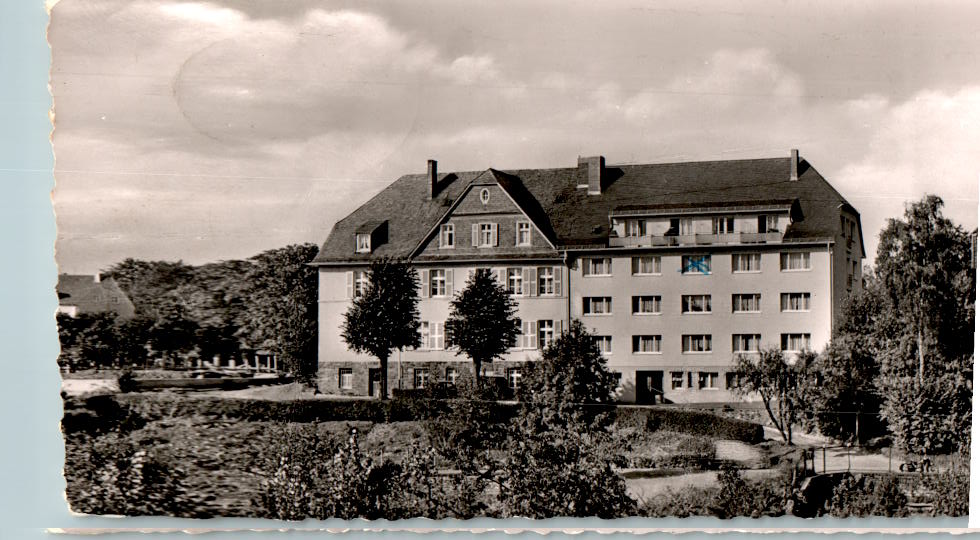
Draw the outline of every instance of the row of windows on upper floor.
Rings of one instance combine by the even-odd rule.
[[[679,271],[683,274],[712,274],[712,255],[708,254],[681,255],[681,265]],[[761,253],[733,253],[731,257],[731,268],[733,273],[747,273],[762,272],[762,260]],[[662,263],[661,256],[653,255],[645,255],[631,257],[631,274],[636,275],[662,275]],[[781,252],[780,257],[780,271],[786,272],[793,271],[807,271],[811,269],[810,252]],[[612,257],[586,257],[582,259],[582,276],[612,276]]]
[[[712,234],[730,234],[739,232],[754,233],[780,232],[779,215],[773,214],[764,214],[755,216],[740,216],[738,222],[734,215],[711,217],[711,228]],[[688,217],[684,218],[659,218],[655,219],[635,218],[626,219],[623,233],[628,237],[639,237],[648,235],[649,230],[648,225],[655,227],[657,222],[662,222],[667,228],[665,236],[690,235],[696,234],[701,229],[696,218]],[[735,226],[739,222],[739,229]],[[705,221],[704,226],[708,225]]]
[[[703,314],[712,313],[712,294],[695,294],[693,295],[681,295],[681,314]],[[631,297],[631,314],[636,315],[657,315],[662,314],[662,297],[658,295],[641,295]],[[736,293],[731,295],[731,313],[761,313],[761,293]],[[582,297],[582,313],[586,316],[604,316],[613,314],[613,297],[609,296]],[[809,292],[780,293],[780,312],[806,312],[810,310],[810,300],[811,296]]]
[[[498,224],[493,222],[481,222],[471,224],[471,247],[483,248],[497,247],[501,244],[498,232]],[[515,224],[515,230],[513,247],[528,247],[532,246],[531,223],[525,220],[517,220]],[[438,240],[440,249],[453,249],[457,246],[455,223],[440,224]]]
[[[512,296],[562,296],[561,267],[511,267],[492,272]],[[424,269],[420,271],[422,298],[452,297],[454,293],[454,269]],[[631,265],[632,275],[662,275],[661,256],[632,256]],[[591,257],[582,259],[582,273],[588,277],[603,277],[612,276],[612,259],[607,257]],[[711,255],[686,255],[681,257],[681,274],[711,274]],[[787,252],[780,254],[780,271],[804,271],[811,270],[809,252]],[[732,255],[732,273],[761,272],[761,253],[740,253]],[[347,273],[347,298],[358,298],[367,290],[368,276],[367,271],[352,271]]]

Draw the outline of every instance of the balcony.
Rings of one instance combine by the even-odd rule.
[[[654,247],[677,246],[722,245],[754,244],[776,242],[780,242],[782,238],[782,233],[776,232],[769,232],[765,233],[736,233],[651,236],[621,237],[609,237],[609,247]]]

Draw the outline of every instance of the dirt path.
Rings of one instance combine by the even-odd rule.
[[[62,383],[62,391],[71,396],[78,396],[96,393],[112,393],[120,391],[116,379],[65,379]]]
[[[719,440],[715,442],[715,454],[717,459],[730,460],[745,464],[753,464],[757,462],[761,459],[762,455],[759,449],[740,441],[730,440]]]

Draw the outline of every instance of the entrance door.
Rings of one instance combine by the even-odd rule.
[[[659,402],[663,403],[663,371],[636,371],[636,404],[653,404]]]
[[[380,368],[369,368],[369,395],[372,397],[379,397],[381,390],[381,375]]]

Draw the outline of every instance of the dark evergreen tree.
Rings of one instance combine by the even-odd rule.
[[[513,345],[520,334],[520,320],[516,317],[517,306],[504,287],[499,284],[488,269],[477,269],[467,282],[465,287],[451,302],[451,312],[445,324],[446,332],[446,348],[454,347],[458,348],[457,354],[469,357],[473,362],[476,379],[479,384],[482,365],[500,357]]]
[[[405,348],[417,348],[421,343],[418,304],[418,279],[416,271],[406,263],[383,259],[372,263],[368,273],[369,284],[364,294],[355,299],[344,317],[340,334],[350,349],[356,352],[369,354],[379,359],[381,374],[381,399],[388,399],[388,360],[393,351]]]

